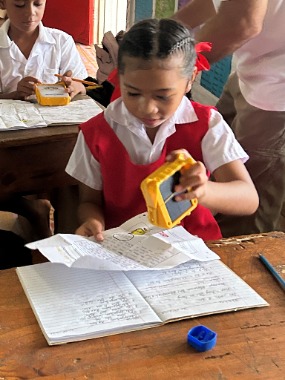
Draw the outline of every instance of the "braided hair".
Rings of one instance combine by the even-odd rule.
[[[196,60],[195,42],[190,31],[175,20],[164,18],[166,19],[149,19],[143,20],[133,25],[128,32],[125,33],[119,47],[118,58],[118,70],[120,74],[124,74],[125,67],[124,56],[139,58],[148,61],[155,59],[165,59],[175,54],[182,54],[184,57],[183,61],[182,74],[186,77],[191,77]]]

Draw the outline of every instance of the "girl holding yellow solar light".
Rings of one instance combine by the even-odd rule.
[[[205,239],[216,239],[222,236],[211,211],[233,214],[252,214],[258,206],[258,198],[255,188],[243,163],[248,157],[219,113],[212,107],[198,104],[189,100],[185,95],[190,90],[198,68],[207,63],[197,60],[195,44],[190,32],[176,21],[168,19],[148,19],[135,24],[124,36],[119,46],[118,63],[118,70],[120,81],[121,97],[111,103],[103,113],[82,124],[76,145],[68,164],[66,171],[81,182],[81,202],[79,208],[80,227],[76,231],[80,235],[93,236],[99,241],[103,240],[103,230],[117,226],[134,216],[146,210],[146,204],[140,189],[142,180],[168,160],[173,160],[181,148],[187,157],[190,153],[196,162],[180,176],[180,182],[174,190],[179,192],[188,191],[177,196],[175,200],[198,198],[198,205],[191,214],[183,219],[181,224],[191,233]],[[211,173],[213,180],[208,180]]]

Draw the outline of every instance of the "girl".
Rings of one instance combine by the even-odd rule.
[[[121,97],[111,103],[103,113],[82,124],[76,145],[68,164],[66,171],[81,182],[81,202],[79,206],[79,216],[81,224],[76,233],[88,236],[92,235],[99,241],[103,240],[103,229],[117,226],[128,219],[146,210],[146,205],[140,190],[140,183],[149,174],[163,164],[166,159],[172,160],[178,150],[184,149],[185,155],[190,153],[197,162],[180,177],[180,183],[174,191],[192,189],[175,200],[198,197],[199,204],[192,214],[183,219],[183,225],[188,231],[205,239],[217,239],[222,236],[211,211],[232,214],[249,214],[254,212],[258,205],[258,195],[243,163],[248,157],[236,140],[232,132],[219,113],[212,108],[189,101],[185,95],[190,89],[197,71],[195,45],[190,32],[176,21],[168,19],[149,19],[135,24],[124,36],[119,48],[118,59],[118,69],[120,81]],[[208,180],[210,172],[215,181]]]

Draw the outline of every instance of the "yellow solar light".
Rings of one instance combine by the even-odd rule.
[[[196,162],[192,157],[185,158],[183,154],[179,154],[173,162],[167,162],[160,167],[143,180],[141,184],[141,189],[146,202],[149,221],[155,225],[164,228],[171,228],[180,223],[183,218],[188,215],[197,207],[198,201],[196,198],[189,200],[175,201],[175,197],[180,193],[175,192],[174,189],[175,185],[179,183],[179,178],[182,172]]]

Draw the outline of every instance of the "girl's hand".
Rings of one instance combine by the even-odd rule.
[[[214,213],[218,213],[230,215],[250,215],[254,213],[258,206],[258,195],[250,176],[241,160],[238,159],[218,167],[212,174],[214,181],[208,179],[206,169],[203,163],[197,162],[188,168],[182,168],[179,183],[174,190],[181,193],[174,198],[178,200],[197,198],[200,204],[209,209]],[[171,152],[167,158],[168,161],[173,161],[177,155],[183,153],[187,159],[190,155],[186,150],[178,150]],[[182,191],[188,191],[185,193]]]
[[[186,190],[186,192],[178,195],[174,198],[178,201],[186,199],[191,199],[196,198],[200,200],[206,195],[207,191],[208,182],[208,178],[205,167],[203,163],[198,161],[189,168],[187,169],[182,169],[181,172],[180,182],[179,185],[176,185],[174,190],[177,192],[182,192]]]
[[[35,93],[35,85],[39,83],[42,83],[37,79],[33,77],[29,76],[20,80],[17,85],[17,92],[19,99],[24,99],[31,95],[34,95]]]
[[[73,71],[69,70],[61,77],[61,81],[65,84],[66,88],[66,92],[68,93],[71,98],[71,99],[76,95],[80,93],[82,94],[86,94],[86,90],[84,85],[82,83],[73,81],[72,78],[72,72]]]
[[[93,236],[97,242],[101,242],[104,240],[103,233],[103,226],[101,222],[94,218],[90,218],[85,222],[77,229],[75,233],[79,235],[88,237]]]
[[[179,180],[179,184],[175,186],[174,191],[181,193],[175,197],[176,202],[177,201],[196,198],[200,200],[206,195],[208,183],[208,178],[207,174],[206,169],[203,163],[198,161],[185,170],[185,168],[181,169],[181,176]],[[185,159],[191,156],[190,155],[187,150],[182,149],[171,152],[167,157],[167,161],[174,161],[178,154],[184,153]]]

